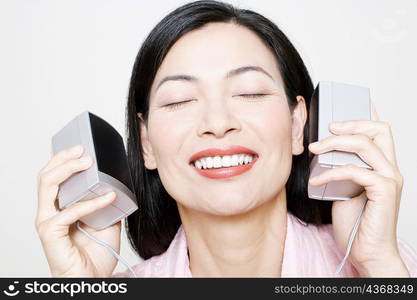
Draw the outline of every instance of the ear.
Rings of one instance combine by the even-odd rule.
[[[303,142],[304,134],[304,128],[307,118],[307,111],[306,107],[305,100],[301,95],[296,97],[298,103],[293,111],[292,118],[292,154],[297,155],[302,154],[304,150]]]
[[[137,117],[139,118],[139,127],[141,138],[141,143],[143,151],[144,161],[145,167],[150,170],[156,169],[156,162],[152,146],[149,140],[149,137],[147,128],[146,123],[143,118],[142,113],[137,113]]]

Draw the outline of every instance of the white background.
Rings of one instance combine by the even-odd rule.
[[[36,183],[37,173],[50,158],[51,136],[76,115],[87,109],[104,118],[124,136],[124,113],[129,79],[136,54],[146,35],[167,13],[185,1],[30,1],[3,1],[0,4],[0,89],[1,113],[0,118],[1,138],[0,173],[1,198],[0,205],[0,276],[51,276],[34,227],[34,221],[37,202]],[[417,250],[417,237],[415,233],[417,209],[417,194],[416,121],[417,98],[415,94],[417,62],[417,1],[358,1],[334,1],[284,0],[278,1],[231,1],[240,7],[252,9],[271,19],[287,34],[302,56],[316,84],[318,80],[332,80],[369,86],[381,119],[388,121],[392,126],[400,169],[405,179],[397,234]],[[122,253],[132,265],[140,261],[123,238]],[[116,270],[125,270],[124,266],[119,264]]]

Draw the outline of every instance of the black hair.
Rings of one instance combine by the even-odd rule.
[[[275,24],[263,16],[251,10],[240,9],[223,2],[202,0],[185,4],[171,12],[158,23],[149,34],[143,43],[136,58],[131,77],[126,110],[127,152],[135,192],[139,209],[128,217],[126,223],[126,229],[129,241],[136,252],[144,259],[163,253],[169,246],[181,223],[176,202],[166,191],[156,170],[149,170],[145,168],[140,133],[140,122],[136,114],[141,112],[146,125],[148,120],[149,98],[150,89],[157,71],[172,45],[185,34],[213,22],[233,23],[247,28],[253,31],[274,54],[282,77],[288,102],[291,112],[297,103],[296,96],[300,95],[305,98],[308,112],[311,95],[313,91],[313,84],[309,74],[298,52],[285,35]],[[304,128],[304,152],[293,157],[291,173],[285,187],[287,195],[287,210],[306,223],[319,224],[331,223],[331,202],[313,200],[308,198],[307,187],[309,172],[308,130],[309,124],[308,118]]]

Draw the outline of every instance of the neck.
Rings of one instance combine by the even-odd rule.
[[[223,216],[213,215],[190,209],[178,204],[179,211],[186,235],[189,254],[190,267],[193,277],[280,277],[283,253],[286,234],[287,218],[286,196],[285,187],[277,197],[268,201],[256,208],[242,214],[230,216]]]

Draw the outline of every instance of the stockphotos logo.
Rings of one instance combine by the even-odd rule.
[[[51,283],[45,282],[41,283],[37,281],[29,282],[25,283],[24,289],[19,290],[16,286],[20,281],[15,281],[9,285],[7,290],[3,290],[3,293],[8,296],[12,297],[17,295],[21,292],[27,294],[66,294],[72,297],[77,294],[123,294],[127,293],[127,283],[108,283],[104,281],[93,283],[81,281],[81,282],[66,283],[60,282]]]
[[[20,291],[18,290],[16,290],[16,285],[20,282],[18,281],[14,281],[12,285],[11,283],[8,287],[8,290],[5,290],[3,291],[5,295],[10,296],[14,296],[18,295]]]

